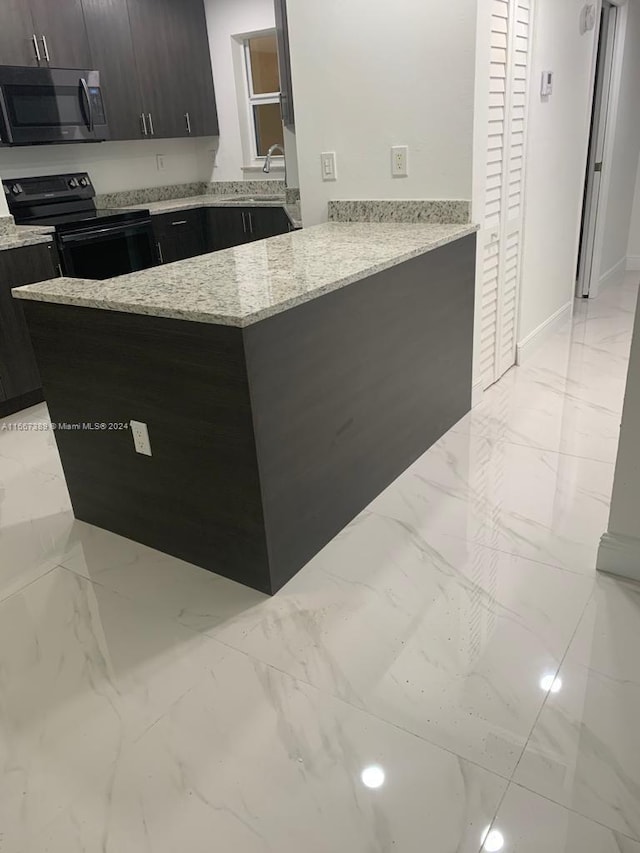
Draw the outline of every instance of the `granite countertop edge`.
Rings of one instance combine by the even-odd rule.
[[[33,245],[51,243],[54,235],[50,232],[35,231],[28,233],[20,233],[20,226],[17,226],[16,232],[0,236],[0,251],[4,251]]]
[[[83,285],[96,286],[96,282],[79,279],[58,279],[12,289],[13,296],[20,299],[165,318],[244,328],[349,285],[477,232],[479,226],[472,224],[455,224],[448,226],[454,230],[449,233],[430,240],[425,237],[425,243],[376,262],[345,276],[339,276],[306,292],[294,294],[271,305],[249,310],[241,314],[225,311],[217,312],[213,310],[200,311],[195,308],[184,308],[131,302],[105,296],[96,301],[95,295],[89,296],[76,295],[71,292],[56,292],[56,288]],[[189,276],[189,259],[168,266],[181,266],[185,276]],[[341,228],[340,224],[334,224],[334,228]],[[277,237],[270,240],[279,240],[284,238]],[[295,233],[286,237],[295,237]]]

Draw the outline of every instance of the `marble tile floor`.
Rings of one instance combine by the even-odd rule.
[[[509,372],[473,411],[383,493],[273,599],[102,530],[74,521],[45,406],[0,421],[0,853],[301,853],[476,853],[501,850],[522,853],[640,853],[640,662],[635,651],[640,633],[640,586],[594,573],[597,540],[606,529],[638,275],[592,301],[577,302],[574,319],[524,366]]]

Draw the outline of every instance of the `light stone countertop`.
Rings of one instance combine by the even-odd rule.
[[[478,230],[476,225],[452,224],[327,223],[318,226],[102,281],[62,278],[14,289],[14,296],[23,299],[240,327],[245,327],[471,234]]]
[[[51,242],[53,238],[53,228],[37,226],[14,226],[12,231],[0,234],[0,251],[9,250],[26,246]]]

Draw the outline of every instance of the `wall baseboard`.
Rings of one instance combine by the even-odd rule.
[[[621,259],[603,275],[601,277],[599,281],[599,291],[609,286],[622,283],[627,267],[628,260],[626,256]]]
[[[473,384],[472,389],[472,403],[471,401],[472,408],[475,408],[482,400],[484,393],[483,385],[481,381],[480,381]]]
[[[541,344],[562,327],[565,322],[571,318],[573,307],[573,300],[570,300],[517,344],[516,353],[516,364],[521,365],[528,360]]]
[[[640,255],[631,255],[627,257],[626,270],[629,271],[640,271]]]
[[[597,570],[600,571],[640,582],[640,538],[621,535],[607,532],[602,536],[597,557]]]

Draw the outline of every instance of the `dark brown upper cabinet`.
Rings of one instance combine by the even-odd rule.
[[[186,107],[184,118],[187,135],[202,136],[213,136],[219,134],[218,122],[211,62],[211,54],[203,0],[182,0],[183,11],[184,39],[180,46],[180,60],[183,64],[184,75],[183,88]]]
[[[38,40],[41,59],[40,65],[58,68],[69,68],[90,69],[93,65],[85,25],[81,0],[24,0],[24,5],[31,7],[36,39]]]
[[[34,0],[0,0],[0,65],[90,68],[91,58],[84,22],[81,0]]]
[[[42,55],[40,42],[36,40],[35,28],[29,4],[23,0],[0,0],[0,65],[38,66],[38,54]]]
[[[209,47],[203,0],[133,0],[129,0],[129,11],[133,44],[143,105],[143,132],[150,137],[186,137],[192,135],[212,135],[217,133],[217,121]]]
[[[274,0],[280,83],[280,96],[282,120],[284,125],[288,127],[293,127],[295,123],[290,56],[290,48],[286,0]]]
[[[103,96],[108,119],[111,138],[115,140],[137,139],[143,135],[142,99],[138,82],[138,76],[129,20],[128,0],[82,0],[92,59],[92,66],[100,71]]]

